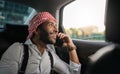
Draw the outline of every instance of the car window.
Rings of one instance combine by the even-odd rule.
[[[1,29],[4,28],[5,24],[7,23],[19,25],[23,25],[28,24],[28,20],[29,21],[32,16],[33,18],[33,16],[36,12],[34,9],[28,6],[22,5],[20,4],[7,1],[0,1],[0,27]]]
[[[104,20],[105,10],[106,0],[75,0],[75,1],[69,4],[64,8],[63,17],[63,25],[65,29],[66,33],[67,33],[74,39],[92,40],[100,40],[104,41],[105,38],[104,37],[105,26],[104,25]]]

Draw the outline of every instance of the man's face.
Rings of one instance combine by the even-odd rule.
[[[40,40],[46,43],[47,44],[52,44],[56,43],[56,39],[57,37],[58,31],[57,27],[56,22],[52,21],[46,21],[46,22],[41,25],[43,25],[42,28],[44,30],[41,30],[40,35]]]

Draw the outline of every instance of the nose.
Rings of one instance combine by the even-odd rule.
[[[58,30],[57,28],[55,31],[55,32],[57,35],[59,31]]]
[[[58,34],[59,30],[58,30],[57,26],[54,26],[54,33],[57,34]]]

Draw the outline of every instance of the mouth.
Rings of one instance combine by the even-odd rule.
[[[57,37],[57,35],[55,34],[49,34],[50,39],[56,41]]]
[[[55,34],[57,35],[58,33],[59,32],[54,30],[49,32],[50,35]]]
[[[53,40],[56,40],[56,37],[52,37]]]
[[[54,32],[49,32],[49,36],[50,35],[54,34]]]

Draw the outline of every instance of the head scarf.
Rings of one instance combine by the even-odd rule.
[[[55,21],[56,23],[56,19],[48,12],[40,12],[36,15],[30,20],[28,30],[29,34],[27,38],[31,38],[32,37],[34,32],[35,32],[39,25],[40,25],[46,21],[49,20]]]

